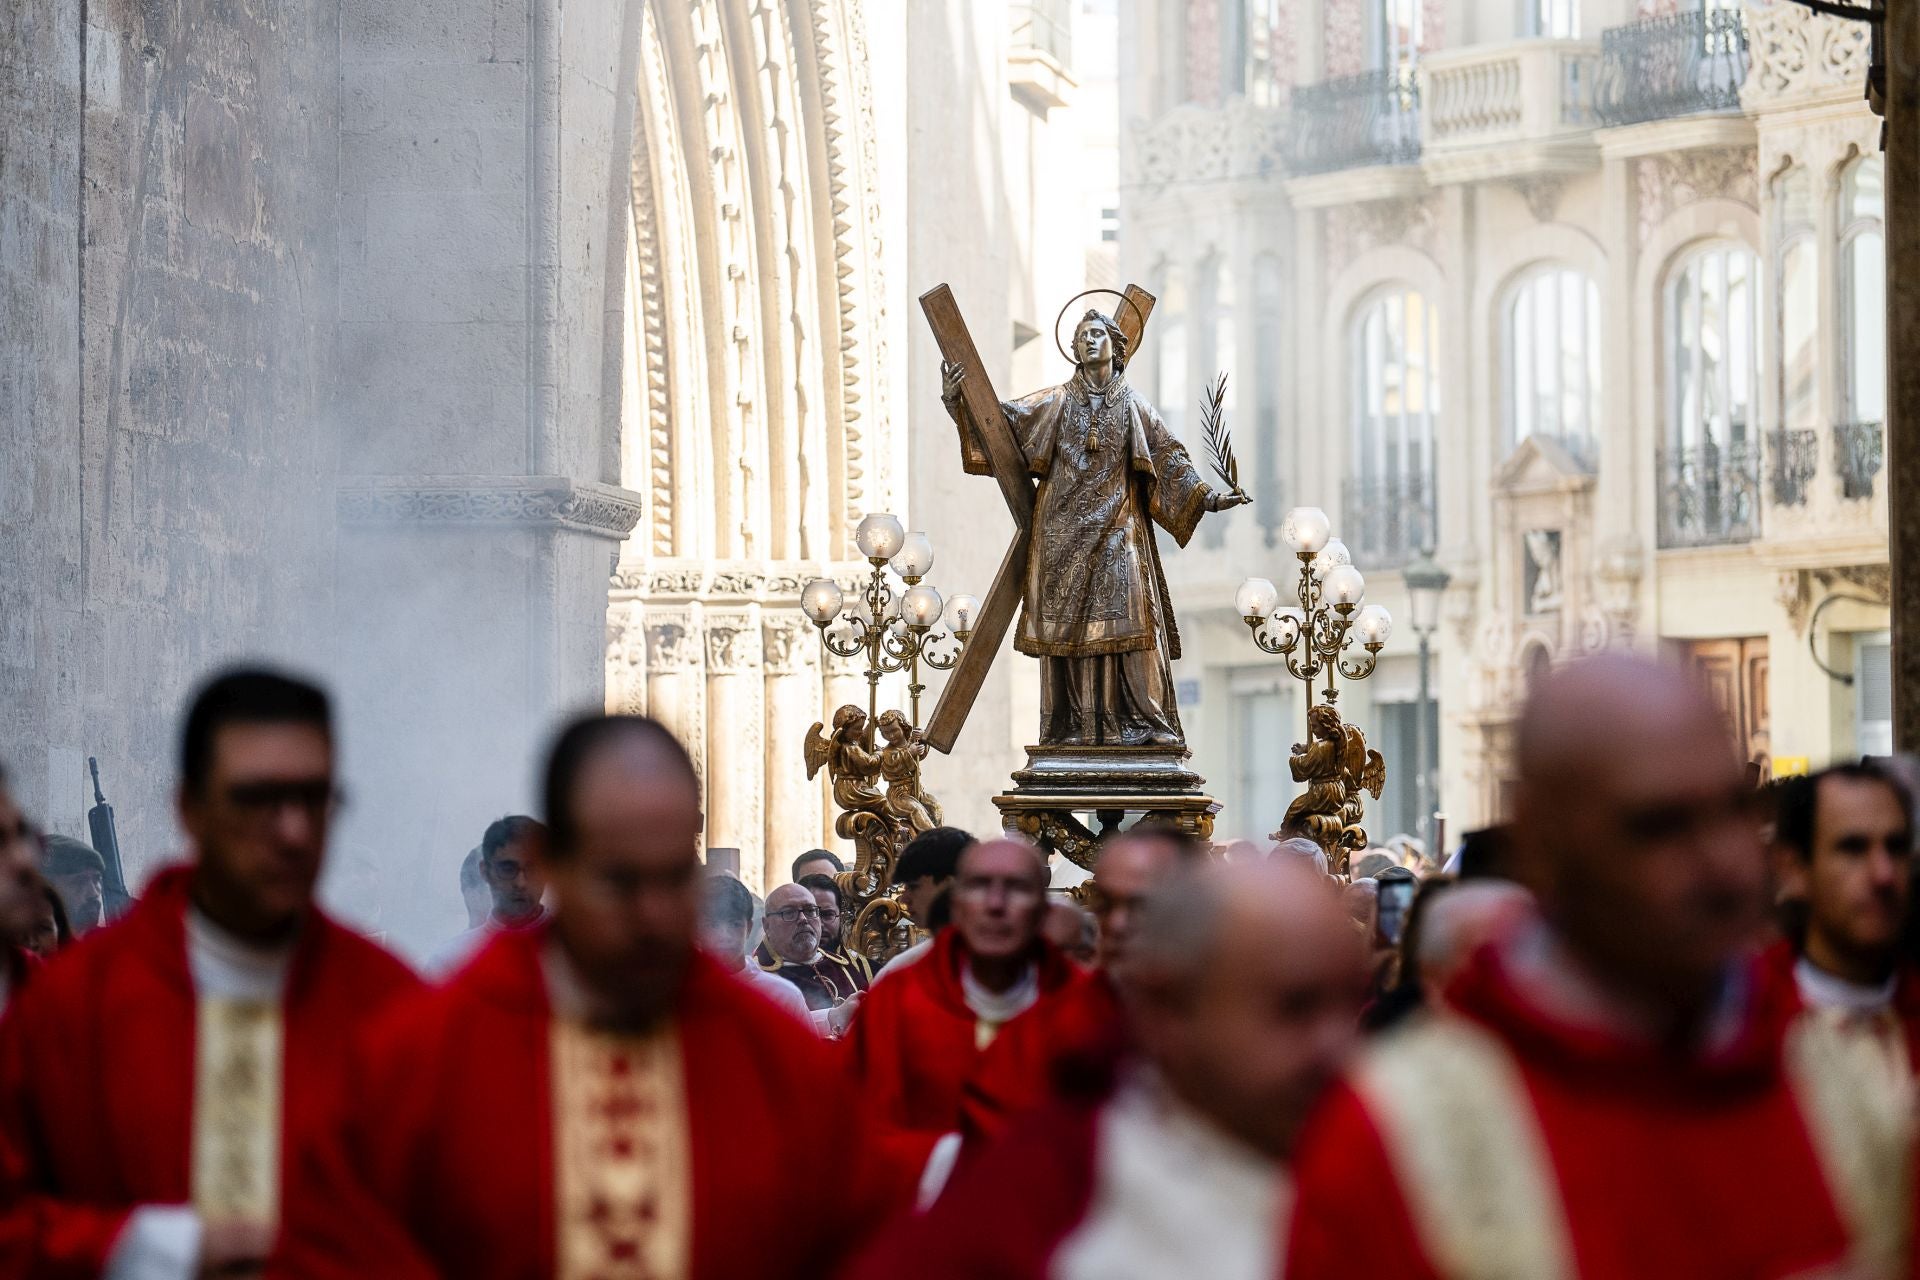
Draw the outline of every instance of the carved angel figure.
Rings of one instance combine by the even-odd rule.
[[[834,802],[843,811],[835,826],[843,836],[851,837],[854,815],[861,812],[885,815],[886,799],[874,783],[882,768],[880,755],[866,745],[867,713],[857,705],[847,704],[835,711],[831,736],[823,732],[823,723],[816,722],[806,737],[804,747],[808,780],[815,778],[823,765],[828,769]]]
[[[1342,815],[1347,801],[1345,758],[1347,744],[1343,725],[1335,707],[1323,704],[1312,707],[1308,714],[1309,739],[1292,747],[1289,765],[1294,781],[1307,784],[1307,790],[1290,803],[1283,820],[1283,830],[1304,834],[1330,852],[1337,847],[1346,824]]]
[[[929,749],[901,711],[889,709],[878,717],[877,726],[885,741],[878,753],[880,775],[886,785],[885,810],[891,818],[910,829],[909,837],[932,829],[942,823],[941,805],[921,785],[920,766]]]

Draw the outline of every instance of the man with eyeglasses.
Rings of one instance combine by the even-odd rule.
[[[823,1035],[836,1036],[843,1034],[857,1007],[866,985],[851,967],[824,952],[822,914],[813,890],[801,883],[779,886],[767,895],[765,914],[765,938],[756,952],[755,962],[760,969],[793,984],[805,998],[815,1026]]]
[[[1695,1280],[1824,1275],[1907,1275],[1909,1125],[1904,1096],[1873,1059],[1815,1020],[1798,1018],[1748,949],[1768,903],[1758,812],[1722,715],[1686,671],[1617,654],[1565,666],[1538,682],[1518,724],[1512,839],[1515,876],[1533,893],[1539,916],[1485,945],[1449,984],[1443,1006],[1365,1050],[1308,1126],[1294,1166],[1298,1190],[1285,1275],[1291,1280],[1457,1280],[1494,1275],[1589,1280]]]
[[[438,978],[451,973],[478,952],[497,932],[537,927],[546,917],[544,878],[536,860],[536,847],[545,834],[545,826],[529,816],[514,815],[497,819],[486,828],[480,847],[480,872],[490,894],[491,910],[487,919],[443,944],[426,963],[423,971]]]
[[[885,1208],[862,1110],[831,1048],[695,948],[703,889],[699,780],[682,745],[659,723],[637,716],[592,716],[572,723],[558,737],[546,766],[544,867],[554,911],[539,929],[503,933],[452,979],[384,1019],[366,1036],[333,1140],[313,1152],[327,1185],[292,1225],[282,1273],[297,1280],[407,1280],[421,1275],[478,1280],[600,1276],[671,1276],[686,1280],[806,1280],[833,1275]],[[795,1194],[825,1151],[839,1156],[833,1195]]]
[[[190,863],[161,871],[129,913],[64,952],[32,981],[0,1026],[0,1276],[102,1275],[161,1279],[259,1274],[284,1213],[304,1192],[292,1155],[323,1126],[357,1029],[419,984],[397,959],[331,921],[313,902],[336,802],[333,729],[327,696],[310,684],[265,670],[235,670],[214,678],[194,697],[182,737],[177,812],[194,854]]]

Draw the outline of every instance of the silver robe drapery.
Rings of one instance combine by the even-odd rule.
[[[1179,639],[1152,527],[1156,522],[1184,546],[1204,513],[1209,487],[1149,403],[1129,389],[1122,374],[1097,390],[1078,372],[1069,382],[1002,405],[1031,474],[1039,478],[1032,538],[1015,647],[1042,660],[1042,740],[1044,744],[1176,745],[1182,741],[1169,663],[1179,656]],[[991,464],[963,406],[958,406],[965,468],[971,474],[992,475]]]

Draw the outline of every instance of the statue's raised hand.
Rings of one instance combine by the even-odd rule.
[[[1223,511],[1250,503],[1250,497],[1244,493],[1236,490],[1222,491],[1210,490],[1206,504],[1208,510],[1214,512]]]
[[[951,403],[956,401],[960,398],[961,387],[965,377],[965,369],[957,362],[943,360],[941,368],[942,376],[942,400]]]

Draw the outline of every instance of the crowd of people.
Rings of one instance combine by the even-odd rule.
[[[1217,852],[1174,831],[1138,826],[1104,841],[1090,882],[1065,897],[1034,845],[941,827],[914,838],[893,873],[916,944],[879,964],[850,937],[851,871],[829,850],[805,850],[762,901],[736,875],[703,864],[698,774],[672,734],[641,716],[584,716],[559,732],[546,759],[541,812],[492,822],[461,870],[469,926],[416,972],[315,905],[337,795],[332,710],[320,688],[266,669],[222,673],[195,695],[180,734],[178,816],[188,858],[151,878],[123,917],[103,922],[100,858],[81,842],[40,835],[0,788],[0,1277],[679,1280],[1054,1278],[1058,1280],[1774,1280],[1915,1275],[1913,1077],[1920,1023],[1912,901],[1913,789],[1900,761],[1867,760],[1756,788],[1712,705],[1682,672],[1610,656],[1543,677],[1520,722],[1510,822],[1470,837],[1444,861],[1411,847],[1370,855],[1339,876],[1311,841]]]

